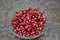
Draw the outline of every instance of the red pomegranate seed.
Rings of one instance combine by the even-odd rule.
[[[34,11],[38,11],[35,7],[34,10]]]
[[[33,11],[31,8],[27,8],[25,9],[21,10],[23,11],[17,12],[16,13],[16,17],[15,17],[11,20],[13,27],[13,31],[17,34],[21,36],[34,36],[40,34],[43,30],[46,19],[43,13],[39,12],[35,7]]]

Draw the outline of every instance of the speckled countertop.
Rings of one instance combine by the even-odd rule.
[[[49,20],[47,24],[48,24],[46,27],[46,29],[44,35],[41,36],[40,40],[60,40],[60,0],[0,0],[0,40],[21,40],[21,39],[14,36],[10,33],[5,25],[6,25],[6,20],[5,22],[7,15],[7,14],[11,13],[15,13],[13,12],[18,11],[24,8],[30,7],[34,8],[35,7],[43,12],[47,13],[46,12],[47,10],[48,14],[47,15],[49,19],[47,20]],[[36,40],[38,40],[37,38]],[[44,10],[46,11],[43,11]]]

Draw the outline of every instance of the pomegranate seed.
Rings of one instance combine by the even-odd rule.
[[[35,7],[34,10],[34,11],[38,11]]]
[[[26,14],[26,10],[23,9],[22,13]]]
[[[34,36],[40,34],[43,30],[44,27],[43,27],[45,23],[46,19],[42,12],[39,12],[35,7],[33,11],[31,8],[27,8],[25,9],[24,9],[20,12],[16,12],[16,17],[15,17],[11,20],[13,27],[13,31],[17,33],[18,35],[26,37],[24,36]]]

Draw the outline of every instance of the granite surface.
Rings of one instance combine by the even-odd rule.
[[[60,40],[60,0],[0,0],[0,40],[23,40],[21,39],[17,37],[16,37],[10,33],[6,26],[7,23],[6,22],[7,17],[8,19],[7,15],[11,13],[14,13],[15,11],[19,11],[24,8],[31,7],[32,8],[36,8],[45,13],[45,15],[47,19],[46,27],[45,30],[46,28],[44,35],[41,36],[40,39],[35,39],[38,40]]]

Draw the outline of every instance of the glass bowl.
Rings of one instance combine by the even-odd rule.
[[[27,39],[33,39],[39,37],[44,33],[45,29],[43,29],[43,31],[39,34],[32,37],[27,37],[21,36],[17,34],[13,31],[13,27],[11,23],[11,19],[14,18],[14,17],[16,13],[11,13],[7,15],[7,26],[9,31],[14,35],[20,38]]]

